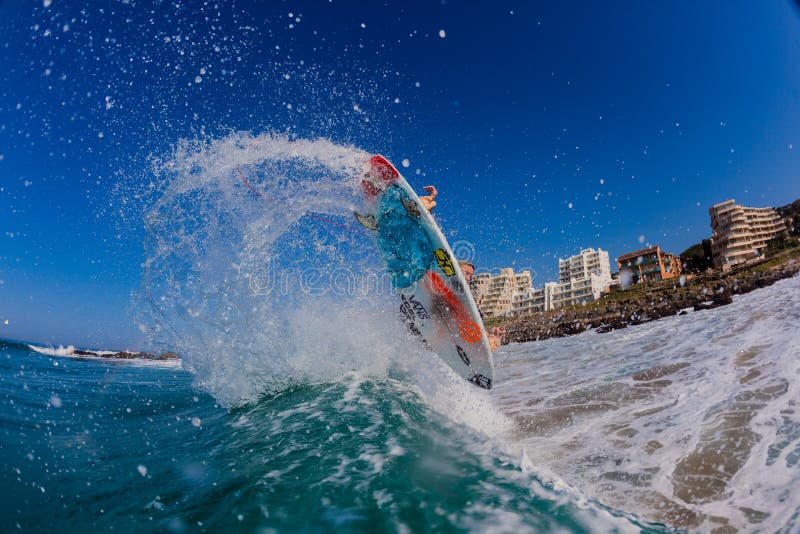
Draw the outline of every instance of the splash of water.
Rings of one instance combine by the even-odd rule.
[[[387,306],[391,291],[384,291],[372,240],[351,216],[362,200],[358,182],[368,153],[356,148],[338,145],[324,139],[306,140],[271,134],[235,133],[214,141],[182,142],[170,157],[155,161],[156,175],[164,179],[159,198],[145,216],[146,240],[142,293],[150,311],[141,326],[158,342],[177,350],[195,375],[197,384],[214,395],[223,405],[234,406],[300,382],[334,379],[347,372],[385,374],[399,343],[391,339],[406,335],[396,327],[395,306]]]

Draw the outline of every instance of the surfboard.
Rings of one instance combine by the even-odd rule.
[[[457,373],[474,385],[491,390],[493,379],[493,361],[486,330],[461,269],[437,223],[399,171],[384,156],[376,155],[367,160],[361,184],[364,192],[366,208],[365,213],[355,212],[357,222],[373,232],[378,250],[392,284],[400,299],[400,315],[408,331],[423,342]]]

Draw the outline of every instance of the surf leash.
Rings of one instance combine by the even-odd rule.
[[[241,170],[239,165],[237,165],[237,171],[239,175],[241,180],[249,189],[252,192],[257,196],[263,198],[263,195],[258,191],[249,183],[244,175]]]

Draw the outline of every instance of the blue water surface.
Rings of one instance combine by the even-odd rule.
[[[217,405],[212,397],[193,389],[191,374],[179,369],[41,355],[16,342],[0,343],[0,531],[129,532],[261,531],[314,532],[482,531],[490,527],[502,531],[590,531],[594,521],[614,514],[589,510],[543,485],[495,450],[486,437],[464,429],[428,408],[414,389],[393,379],[363,380],[353,376],[339,382],[297,386],[230,412]]]

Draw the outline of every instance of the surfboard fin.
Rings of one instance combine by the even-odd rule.
[[[488,390],[492,388],[492,380],[489,378],[481,374],[475,374],[468,380],[477,386]]]
[[[355,218],[361,225],[370,230],[375,231],[377,230],[377,221],[375,215],[364,215],[354,212]]]

